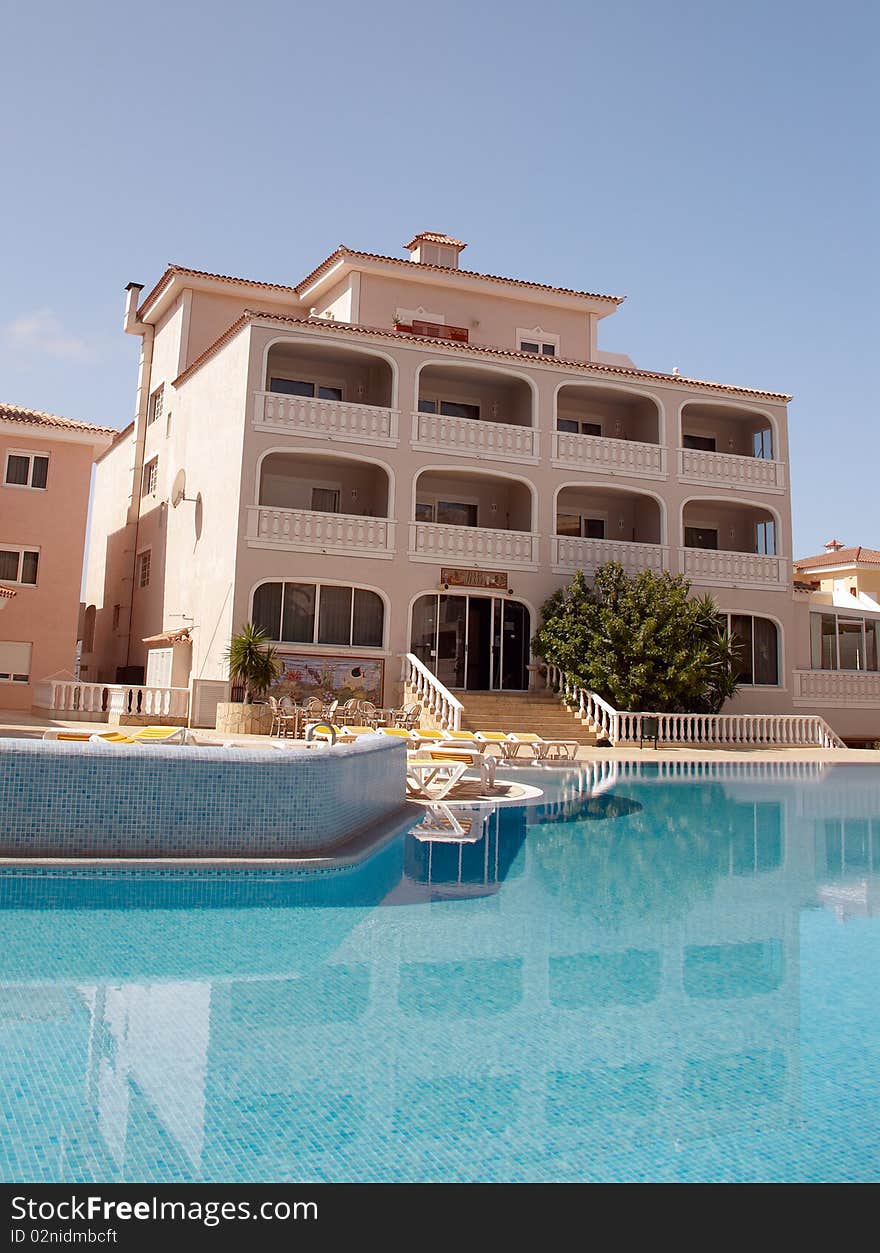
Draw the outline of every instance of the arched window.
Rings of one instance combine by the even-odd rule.
[[[96,618],[96,606],[90,604],[85,610],[83,626],[82,650],[85,654],[94,651],[94,642]]]
[[[251,618],[274,641],[281,643],[314,644],[382,648],[384,635],[384,603],[377,593],[357,587],[315,583],[273,582],[262,583],[254,592]]]
[[[738,683],[745,685],[766,685],[777,686],[779,682],[779,642],[777,625],[771,620],[750,615],[729,614],[729,630],[738,658]]]

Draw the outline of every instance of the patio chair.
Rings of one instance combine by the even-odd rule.
[[[353,719],[358,710],[359,701],[355,698],[351,698],[339,706],[336,712],[338,720],[344,723]]]
[[[367,724],[372,725],[375,729],[383,719],[378,709],[372,702],[365,700],[358,701],[358,708],[357,712],[363,724]]]
[[[324,707],[322,715],[325,719],[325,720],[332,721],[338,710],[339,706],[339,699],[334,698]]]
[[[659,738],[660,722],[658,717],[654,716],[643,716],[641,719],[640,728],[639,747],[641,748],[645,739],[652,741],[655,749],[657,751]]]
[[[399,709],[391,711],[391,721],[394,726],[408,730],[419,729],[422,709],[422,704],[414,703],[409,705],[405,705]]]

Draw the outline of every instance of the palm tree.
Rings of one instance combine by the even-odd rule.
[[[225,656],[229,666],[230,678],[243,684],[245,689],[245,703],[251,703],[254,697],[261,695],[271,686],[282,670],[282,664],[275,647],[268,643],[268,636],[263,629],[249,621],[232,638]]]

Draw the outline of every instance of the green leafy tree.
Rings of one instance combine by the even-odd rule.
[[[264,630],[252,623],[246,623],[232,638],[226,654],[231,681],[243,684],[245,691],[245,703],[251,703],[253,699],[267,691],[281,672],[282,664],[274,646],[268,643],[268,637]]]
[[[568,587],[553,594],[542,607],[542,624],[532,644],[536,653],[621,710],[653,712],[717,712],[737,688],[737,655],[722,615],[709,595],[690,599],[690,584],[683,577],[646,571],[629,577],[618,563],[610,563],[596,570],[592,588],[579,570]]]

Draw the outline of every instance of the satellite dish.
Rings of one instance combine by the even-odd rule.
[[[171,500],[173,507],[177,507],[181,502],[185,500],[186,480],[185,470],[182,467],[176,474],[173,485],[171,495]]]

